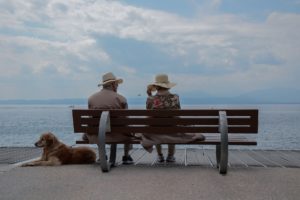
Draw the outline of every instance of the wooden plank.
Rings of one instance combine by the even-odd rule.
[[[258,110],[256,109],[192,109],[170,110],[142,110],[144,109],[139,110],[137,109],[121,110],[115,109],[117,110],[101,109],[73,109],[73,111],[71,112],[81,115],[83,114],[87,116],[100,116],[102,111],[104,111],[109,110],[112,117],[113,116],[171,116],[205,116],[219,116],[219,111],[222,110],[226,111],[228,117],[229,116],[250,116],[254,118],[259,115],[258,114]]]
[[[155,133],[159,134],[166,133],[218,133],[218,127],[216,126],[201,126],[197,127],[189,126],[188,127],[184,126],[168,126],[164,127],[158,126],[150,126],[152,127],[144,126],[124,126],[120,127],[111,127],[111,132],[116,133],[130,133],[128,132],[135,133],[151,133],[155,134]],[[228,133],[236,133],[240,134],[245,133],[251,134],[255,133],[253,127],[229,127],[228,129]],[[73,131],[75,132],[82,133],[97,134],[98,132],[98,127],[80,126],[82,127],[77,127],[77,129]]]
[[[229,150],[228,157],[228,165],[231,167],[247,167],[248,165],[240,159],[239,160],[239,156],[236,155],[237,150]]]
[[[231,149],[229,152],[229,166],[233,168],[236,167],[278,167],[278,165],[267,165],[263,160],[264,158],[256,159],[261,155],[265,157],[274,162],[278,162],[285,167],[291,167],[300,168],[300,162],[297,157],[300,153],[300,151],[280,150],[257,150],[235,149]],[[215,149],[201,149],[188,146],[187,149],[187,165],[195,165],[203,167],[214,167]],[[0,149],[0,159],[5,163],[12,163],[19,162],[26,159],[31,158],[37,157],[38,152],[40,156],[40,149],[34,148],[21,148],[5,147]],[[155,149],[151,154],[145,151],[140,145],[136,145],[134,149],[129,152],[133,158],[136,165],[145,165],[150,166],[153,162],[155,166],[165,166],[168,164],[155,164],[157,154]],[[184,165],[184,149],[176,147],[176,156],[178,163],[172,164],[173,166]],[[122,157],[124,153],[123,145],[118,145],[117,154],[117,165],[122,165]],[[107,156],[109,157],[110,145],[106,145]],[[165,145],[163,149],[164,155],[167,155],[167,149]],[[93,147],[98,156],[98,152],[95,145]],[[169,163],[168,166],[172,166]],[[250,152],[255,153],[254,155]]]
[[[228,124],[229,126],[234,125],[251,125],[253,124],[253,120],[250,118],[228,118],[227,121],[228,119]]]
[[[198,159],[196,155],[197,149],[188,148],[186,149],[187,153],[187,165],[198,165]]]
[[[204,141],[197,141],[188,143],[188,145],[215,145],[220,143],[220,141],[218,140],[208,140]],[[245,145],[249,146],[250,145],[255,145],[257,144],[256,141],[229,141],[229,145],[241,145],[241,146]],[[139,144],[141,143],[137,140],[129,142],[123,141],[125,142],[108,142],[105,144],[122,144],[126,143],[131,144]],[[86,141],[79,140],[75,142],[77,143],[75,144],[90,144]],[[185,143],[181,144],[180,143],[176,143],[176,145],[185,145]],[[165,144],[164,142],[163,144]]]
[[[176,147],[178,148],[179,145],[177,145],[175,147],[175,154],[174,156],[176,160],[176,164],[183,165],[185,165],[186,161],[185,158],[186,160],[186,146],[184,145],[180,145],[181,147],[179,148],[181,149],[176,149]],[[166,153],[165,155],[167,158],[168,153]],[[169,164],[173,164],[174,163],[169,163]],[[168,164],[168,162],[166,163]]]
[[[152,164],[156,161],[157,155],[156,151],[154,148],[153,151],[150,153],[144,150],[142,150],[143,153],[135,163],[135,165],[154,165]]]
[[[89,142],[87,141],[82,140],[78,140],[77,139],[76,144],[89,144]]]
[[[258,116],[258,110],[256,109],[223,109],[226,111],[226,115],[229,116],[250,116],[254,118],[257,116]]]
[[[95,127],[99,126],[99,122],[100,118],[80,118],[80,120],[78,120],[78,124],[79,123],[82,125],[80,126],[84,125],[93,126],[97,126]]]
[[[228,129],[228,133],[248,133],[250,134],[257,133],[257,128],[255,127],[249,126],[251,127],[230,127],[229,125]]]
[[[117,125],[115,126],[122,125],[219,125],[219,121],[218,118],[197,118],[193,116],[194,117],[184,118],[171,118],[173,117],[166,118],[158,117],[154,118],[142,117],[144,118],[139,117],[139,118],[135,117],[121,118],[122,117],[115,118],[111,118],[111,125]],[[228,126],[237,125],[249,126],[253,124],[253,120],[249,118],[228,118]],[[80,125],[99,126],[99,118],[77,118],[79,119],[75,122],[82,124]]]
[[[139,147],[138,150],[139,148],[138,154],[135,154],[133,158],[134,160],[134,165],[143,164],[141,161],[142,161],[146,154],[150,154],[143,149],[144,148]]]
[[[154,126],[149,127],[129,126],[131,127],[126,126],[128,127],[111,127],[111,132],[118,133],[122,132],[143,133],[151,133],[155,134],[170,133],[218,133],[218,127],[192,127],[176,126],[168,127],[170,126],[164,127],[152,127]],[[228,129],[228,133],[253,133],[253,128],[249,127],[229,127]],[[94,127],[89,128],[94,131]]]
[[[129,151],[129,153],[132,158],[134,162],[135,165],[141,157],[144,156],[145,152],[146,153],[143,148],[133,148],[133,149]],[[124,154],[124,148],[123,150],[122,157]]]
[[[194,117],[184,118],[171,118],[173,117],[165,118],[160,117],[152,118],[146,118],[148,117],[140,118],[135,117],[121,118],[111,118],[111,125],[155,125],[159,126],[172,125],[195,125],[193,126],[202,125],[219,125],[219,119],[217,118],[197,118],[193,116]],[[228,125],[231,126],[239,126],[237,125],[249,126],[253,124],[253,120],[249,118],[229,118],[228,121]],[[95,120],[91,123],[90,124],[91,119],[87,118],[81,120],[87,124],[95,125],[99,124],[99,119]]]
[[[248,154],[249,150],[243,150],[237,149],[239,150],[235,151],[234,156],[238,159],[243,163],[244,163],[249,166],[260,167],[268,167],[266,166],[262,163],[256,160],[250,155]]]
[[[294,164],[288,162],[288,161],[278,154],[279,153],[273,150],[258,150],[260,151],[255,151],[258,153],[266,159],[280,167],[284,168],[286,167],[290,167]]]
[[[211,164],[207,157],[206,157],[205,153],[203,149],[195,149],[197,150],[191,149],[190,151],[194,152],[193,154],[195,157],[196,158],[195,162],[196,163],[192,162],[188,165],[196,165],[207,166],[211,166]]]
[[[77,116],[82,116],[97,117],[99,118],[100,117],[103,110],[99,109],[73,109],[72,111],[74,117],[74,115]]]
[[[186,109],[176,110],[137,110],[132,109],[128,110],[110,110],[110,114],[112,117],[127,116],[142,116],[157,117],[161,117],[180,116],[217,116],[219,115],[219,111],[217,110],[204,110],[206,109],[200,110],[190,110]]]
[[[171,118],[173,117],[165,118],[160,117],[154,118],[141,118],[131,117],[129,118],[111,118],[111,124],[112,126],[129,125],[138,125],[157,126],[166,126],[171,125],[175,126],[182,125],[218,125],[218,123],[219,123],[217,118]]]
[[[241,135],[229,135],[229,145],[245,145],[249,146],[250,145],[256,145],[257,143],[256,141],[249,139]],[[196,141],[188,143],[188,145],[215,145],[220,143],[220,135],[218,134],[212,134],[210,135],[206,135],[206,137],[205,141]],[[105,142],[108,144],[121,144],[125,143],[134,144],[140,144],[140,141],[138,140],[130,140],[132,141],[114,142]],[[88,142],[84,141],[76,141],[77,144],[88,144]],[[180,143],[176,143],[176,144],[180,145]],[[184,142],[183,144],[185,144]]]
[[[205,149],[204,152],[204,154],[208,160],[212,167],[216,167],[217,166],[216,159],[216,155],[215,150],[211,150]]]
[[[289,155],[300,161],[300,150],[290,150],[288,153]]]
[[[118,133],[124,132],[133,133],[149,133],[156,134],[183,133],[201,133],[212,132],[216,133],[218,129],[218,127],[188,127],[178,126],[156,127],[153,126],[149,127],[129,126],[125,127],[111,127],[111,132]]]
[[[300,151],[296,151],[296,157],[293,151],[285,150],[277,150],[276,152],[278,156],[279,156],[283,159],[289,164],[285,165],[288,167],[300,167],[300,159],[297,158],[298,154],[300,157]]]
[[[251,150],[249,151],[248,152],[249,156],[250,156],[257,161],[263,164],[264,166],[269,167],[282,167],[276,163],[265,156],[259,151],[255,150]]]

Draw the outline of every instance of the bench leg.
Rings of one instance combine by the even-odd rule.
[[[109,112],[107,111],[103,111],[101,115],[99,123],[98,142],[97,142],[99,154],[100,164],[103,173],[104,172],[109,172],[110,168],[110,166],[108,162],[107,161],[106,156],[105,139],[106,131],[110,129],[110,125]]]
[[[219,171],[220,174],[225,174],[227,173],[228,159],[228,124],[226,115],[226,111],[220,111],[219,114],[219,131],[221,135],[221,140],[220,147],[217,147],[216,151],[218,152],[219,151],[218,155],[219,155],[219,158],[217,155],[217,159],[219,159]]]
[[[219,168],[220,160],[220,152],[221,146],[220,145],[216,145],[216,156],[217,168]]]
[[[97,144],[98,146],[99,157],[101,169],[102,169],[102,172],[108,172],[110,170],[109,165],[107,161],[106,155],[105,144],[104,147],[100,144],[101,145]]]
[[[109,163],[110,161],[110,166],[113,167],[115,166],[116,156],[117,144],[111,144],[111,146],[110,150],[111,148],[110,153],[110,160]]]

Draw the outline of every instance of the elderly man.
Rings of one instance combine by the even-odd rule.
[[[102,86],[103,88],[99,91],[95,93],[88,98],[88,108],[91,109],[126,109],[129,107],[128,106],[126,98],[121,95],[117,93],[118,85],[122,83],[124,81],[121,79],[117,79],[113,73],[109,72],[109,73],[104,74],[102,78],[102,83],[98,84],[98,87]],[[132,164],[133,160],[129,154],[130,148],[131,150],[131,145],[125,143],[124,148],[124,155],[122,159],[124,165],[125,164]],[[115,136],[108,134],[106,138],[108,141],[113,140],[123,140],[130,139],[131,135],[125,135],[119,134]],[[87,136],[91,144],[92,143],[94,142],[95,138],[92,138],[92,136]]]

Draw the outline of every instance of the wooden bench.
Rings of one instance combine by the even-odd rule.
[[[98,147],[100,163],[103,172],[108,172],[111,166],[114,166],[116,157],[116,149],[117,143],[106,143],[105,138],[106,134],[115,133],[149,133],[153,134],[174,133],[204,133],[206,137],[205,141],[196,141],[188,144],[191,145],[216,145],[216,156],[217,166],[221,174],[227,174],[228,156],[228,145],[258,145],[255,139],[251,140],[247,138],[247,134],[258,134],[258,109],[200,109],[162,110],[107,110],[75,109],[72,111],[73,117],[74,132],[92,134],[98,135]],[[107,162],[105,144],[111,144],[110,158]],[[128,142],[132,144],[139,144],[138,139]],[[76,143],[84,143],[79,141]]]

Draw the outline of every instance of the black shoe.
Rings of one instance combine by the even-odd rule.
[[[86,142],[89,142],[88,138],[86,134],[83,134],[82,136],[82,140]]]
[[[162,155],[158,155],[157,160],[157,162],[161,163],[165,161],[164,158],[164,156]]]
[[[176,160],[174,156],[170,155],[169,155],[166,160],[168,162],[175,162]]]
[[[129,156],[124,156],[122,157],[122,161],[124,165],[129,165],[134,163],[132,158],[129,154]]]

